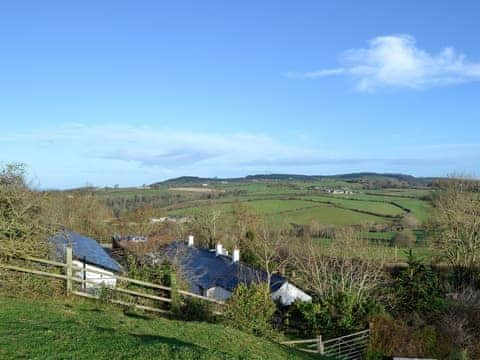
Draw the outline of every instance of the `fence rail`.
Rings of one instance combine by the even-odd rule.
[[[321,335],[313,339],[294,340],[282,342],[283,345],[294,346],[299,350],[311,353],[316,353],[333,357],[344,360],[359,360],[367,348],[370,340],[370,328],[362,331],[331,339],[323,340]]]
[[[63,269],[63,274],[29,268],[12,264],[0,263],[0,269],[26,273],[41,276],[58,279],[65,281],[67,295],[73,295],[93,299],[100,299],[100,295],[74,289],[74,283],[79,283],[86,286],[88,284],[99,286],[101,285],[97,282],[80,278],[73,273],[84,272],[106,275],[105,271],[101,271],[90,268],[86,269],[73,264],[72,249],[69,247],[66,248],[66,263],[26,256],[19,259],[45,265],[57,267]],[[175,292],[183,296],[195,298],[222,306],[226,303],[186,291],[162,285],[109,273],[107,278],[113,278],[119,281],[134,284],[146,288],[161,290],[168,293],[170,296],[161,296],[157,294],[151,294],[139,291],[128,289],[118,286],[109,287],[110,290],[116,292],[132,296],[138,298],[144,298],[171,305],[173,292]],[[131,306],[142,310],[160,313],[168,313],[171,311],[165,309],[114,299],[108,300],[113,303],[125,306]],[[221,314],[220,311],[215,310],[214,314]]]

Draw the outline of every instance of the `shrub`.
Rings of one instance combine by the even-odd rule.
[[[44,212],[44,196],[29,189],[27,184],[24,165],[10,164],[0,169],[0,258],[8,258],[27,255],[41,257],[45,257],[48,251],[45,241],[50,232]]]
[[[231,326],[243,331],[252,333],[258,336],[266,336],[272,334],[272,320],[276,307],[272,299],[267,284],[254,284],[248,287],[241,283],[235,290],[232,296],[227,303],[224,318],[227,325]]]
[[[393,246],[402,247],[406,247],[410,248],[414,246],[416,241],[416,238],[414,233],[410,229],[406,229],[398,233],[392,238],[391,245]]]
[[[445,307],[445,301],[437,274],[432,270],[430,266],[424,265],[420,259],[416,258],[411,250],[408,252],[408,267],[400,272],[394,280],[390,289],[394,298],[394,312],[401,313],[410,313],[414,312],[425,315],[437,313]]]
[[[328,309],[323,307],[322,305],[316,302],[311,302],[295,301],[288,310],[286,316],[288,320],[288,325],[300,331],[302,336],[307,337],[314,337],[319,335],[322,327],[331,320]]]
[[[372,332],[369,352],[376,355],[381,354],[385,356],[394,356],[439,358],[443,359],[448,358],[449,353],[451,352],[452,344],[433,327],[422,322],[407,322],[401,319],[393,319],[388,316],[382,315],[372,319],[371,326]]]
[[[213,322],[215,318],[213,314],[213,304],[205,300],[188,297],[185,297],[180,305],[172,308],[174,314],[178,319],[186,321],[196,321]]]
[[[410,214],[406,214],[402,219],[402,222],[401,222],[404,228],[413,229],[414,229],[418,228],[420,224],[419,220],[409,213]]]
[[[371,299],[366,298],[359,303],[353,302],[351,295],[344,293],[338,293],[335,297],[327,298],[314,302],[296,302],[292,304],[288,310],[287,317],[289,322],[288,326],[301,332],[302,337],[311,337],[319,335],[332,336],[336,336],[358,330],[362,330],[367,327],[370,318],[381,311],[380,307]]]

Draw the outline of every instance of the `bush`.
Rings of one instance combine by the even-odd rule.
[[[436,314],[445,307],[445,299],[442,292],[439,279],[436,273],[432,270],[430,266],[424,265],[420,259],[416,258],[411,250],[408,252],[408,267],[400,272],[394,280],[390,289],[394,299],[394,312],[401,313],[410,313],[415,312],[423,315]]]
[[[377,355],[381,354],[387,356],[423,357],[444,359],[448,358],[452,348],[452,344],[433,327],[422,322],[407,322],[401,319],[393,319],[387,316],[378,316],[372,319],[372,332],[369,353]]]
[[[275,304],[271,298],[267,284],[255,284],[248,287],[241,283],[235,290],[232,296],[228,301],[224,315],[224,318],[227,325],[231,326],[243,331],[251,333],[258,336],[265,336],[272,335],[272,319],[276,309]]]
[[[45,240],[49,235],[51,230],[47,223],[48,219],[44,213],[44,203],[45,197],[41,194],[29,189],[27,184],[25,166],[17,164],[10,164],[0,169],[0,259],[9,259],[13,257],[26,255],[40,257],[45,257],[48,253],[48,249]]]
[[[172,306],[172,311],[177,319],[185,321],[196,321],[213,322],[215,319],[213,312],[213,304],[205,300],[188,297],[185,297],[181,304],[177,304],[177,306]]]
[[[341,335],[367,328],[368,324],[370,318],[381,311],[380,307],[372,300],[367,298],[358,304],[352,301],[351,295],[344,293],[338,293],[334,298],[325,298],[316,302],[296,302],[292,304],[287,313],[288,326],[295,329],[300,332],[302,337],[313,337],[321,334],[328,337]]]
[[[391,245],[394,246],[408,248],[414,247],[416,240],[415,234],[410,229],[406,229],[398,233],[392,238]]]
[[[410,229],[414,229],[418,228],[420,224],[419,220],[409,213],[410,214],[406,214],[402,219],[401,224],[402,224],[404,228]]]
[[[302,337],[314,337],[319,335],[323,325],[329,322],[330,316],[328,309],[324,308],[321,304],[314,302],[295,301],[288,310],[286,314],[286,321],[288,326],[297,330],[301,333]]]

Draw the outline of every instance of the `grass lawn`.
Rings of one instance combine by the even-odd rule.
[[[132,358],[139,359],[315,359],[319,358],[220,325],[196,322],[184,322],[135,313],[125,314],[121,309],[104,306],[98,303],[73,299],[63,301],[57,300],[49,301],[12,298],[0,296],[0,359],[128,359]]]

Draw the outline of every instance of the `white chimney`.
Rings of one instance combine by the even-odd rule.
[[[188,237],[188,241],[187,243],[189,247],[193,247],[194,245],[194,237],[193,235],[189,235]]]
[[[233,251],[232,258],[233,262],[239,262],[240,258],[240,250],[237,248],[236,247]]]
[[[216,248],[216,256],[223,255],[223,247],[221,243],[217,243]]]

